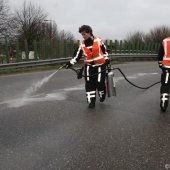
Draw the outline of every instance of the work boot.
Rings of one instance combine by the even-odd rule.
[[[167,108],[165,107],[161,107],[161,112],[166,112]]]
[[[100,102],[104,102],[105,100],[105,96],[101,97],[100,98]]]
[[[87,107],[91,108],[95,108],[95,104],[96,103],[92,102],[88,104],[90,105]]]
[[[169,94],[168,93],[165,93],[161,94],[161,99],[160,104],[161,112],[166,112],[168,106],[169,100]]]
[[[104,91],[99,91],[100,102],[104,102],[105,100],[106,94],[106,90],[102,90]]]
[[[95,98],[92,98],[90,104],[89,102],[89,106],[87,107],[91,108],[94,108],[95,106]]]

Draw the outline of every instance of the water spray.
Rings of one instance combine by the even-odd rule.
[[[28,97],[33,93],[35,92],[40,88],[46,83],[60,70],[64,67],[66,66],[64,65],[63,65],[60,67],[53,73],[39,81],[35,83],[29,88],[25,91],[22,98],[24,99]]]

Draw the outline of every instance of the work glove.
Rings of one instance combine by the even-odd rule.
[[[159,68],[162,69],[162,65],[159,65]]]
[[[67,69],[72,67],[72,65],[69,60],[66,64],[65,68]]]
[[[110,64],[110,59],[105,59],[105,64],[108,65]]]

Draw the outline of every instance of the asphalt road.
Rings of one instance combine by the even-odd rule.
[[[117,83],[117,97],[107,98],[104,103],[100,103],[97,98],[95,109],[89,109],[86,101],[84,89],[84,80],[77,80],[74,72],[70,70],[63,70],[55,74],[48,82],[47,78],[53,71],[30,73],[20,74],[0,77],[0,170],[163,170],[170,169],[170,108],[164,114],[160,112],[159,103],[159,96],[160,84],[157,85],[147,90],[138,89],[128,84],[117,71],[114,72]],[[131,81],[141,86],[147,86],[160,80],[160,71],[156,62],[136,62],[118,65]],[[42,80],[47,83],[42,84]]]

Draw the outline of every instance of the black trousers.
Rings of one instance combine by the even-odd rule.
[[[105,83],[106,73],[106,66],[104,63],[103,65],[97,66],[94,67],[89,65],[85,65],[85,85],[87,101],[88,103],[95,102],[96,100],[96,89],[98,92],[98,94],[100,98],[105,98],[106,94],[106,87]],[[95,76],[93,76],[90,75],[94,75]],[[91,77],[90,77],[88,76],[92,76]]]
[[[160,107],[166,108],[168,107],[169,97],[170,81],[170,69],[166,69],[164,68],[162,69],[161,82],[161,86],[160,93],[161,93],[160,100],[161,98],[160,103]]]

